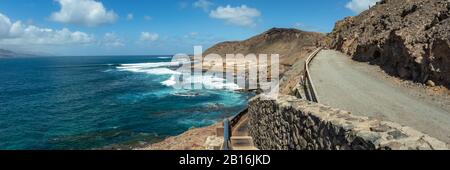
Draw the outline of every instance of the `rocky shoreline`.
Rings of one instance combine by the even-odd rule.
[[[212,146],[219,144],[219,145],[223,142],[223,138],[216,137],[216,129],[221,126],[221,123],[217,123],[207,127],[197,128],[191,129],[177,136],[169,137],[162,141],[157,143],[147,145],[142,147],[136,148],[133,150],[213,150]]]

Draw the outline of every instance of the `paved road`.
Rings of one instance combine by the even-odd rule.
[[[376,67],[365,63],[358,63],[341,53],[329,50],[322,50],[312,62],[310,68],[312,78],[318,92],[318,96],[321,103],[349,111],[356,115],[368,116],[395,122],[412,127],[416,129],[448,143],[450,143],[450,112],[441,107],[434,101],[417,97],[410,94],[408,90],[389,81],[384,80],[378,75],[385,73],[367,71],[372,67]]]

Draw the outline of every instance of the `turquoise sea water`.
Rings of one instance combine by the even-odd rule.
[[[244,108],[250,95],[222,89],[210,90],[176,90],[169,86],[171,77],[175,72],[170,57],[164,56],[97,56],[93,57],[59,57],[0,59],[0,149],[88,149],[101,148],[116,145],[132,145],[144,142],[154,142],[169,136],[177,135],[193,127],[200,127],[210,125],[236,113]]]

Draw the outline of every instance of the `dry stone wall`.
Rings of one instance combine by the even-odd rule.
[[[279,100],[265,100],[265,96],[258,96],[249,101],[250,132],[255,144],[259,149],[268,150],[439,150],[450,149],[447,144],[411,128],[394,123],[376,120],[365,117],[355,116],[349,112],[306,101],[292,96],[279,96]]]

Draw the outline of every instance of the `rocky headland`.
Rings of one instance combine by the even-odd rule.
[[[34,56],[36,55],[28,54],[21,53],[15,52],[10,50],[0,49],[0,58],[5,58],[20,57],[29,57]]]

